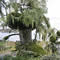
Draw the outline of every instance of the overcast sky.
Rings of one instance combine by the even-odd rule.
[[[57,29],[60,30],[60,0],[48,0],[47,4],[48,10],[48,16],[50,19],[50,23],[52,27]]]

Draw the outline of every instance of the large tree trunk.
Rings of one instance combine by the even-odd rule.
[[[31,33],[31,29],[27,29],[23,30],[19,30],[20,40],[21,44],[31,43],[32,42]]]

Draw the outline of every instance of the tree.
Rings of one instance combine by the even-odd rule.
[[[56,44],[56,43],[58,39],[57,36],[57,34],[54,30],[56,29],[50,29],[49,34],[48,32],[49,42],[46,47],[47,51],[51,51],[50,50],[52,51],[52,55],[57,51]]]
[[[0,17],[4,17],[5,14],[4,13],[2,10],[3,8],[5,10],[6,9],[6,5],[5,0],[0,0]]]
[[[7,10],[7,5],[5,1],[6,0],[0,0],[0,21],[1,25],[3,28],[4,31],[4,27],[7,26],[6,22]]]
[[[8,5],[9,7],[8,6],[9,9],[9,15],[8,12],[6,18],[7,16],[7,24],[10,28],[14,29],[18,29],[20,38],[21,44],[24,44],[32,42],[31,33],[32,30],[35,29],[36,29],[37,32],[44,32],[50,27],[48,17],[47,19],[45,15],[47,11],[46,4],[46,0],[40,0],[42,1],[38,0],[40,1],[36,0],[23,0],[22,3],[17,3],[16,0],[14,0],[12,3],[11,0],[10,1]],[[13,12],[10,11],[11,9],[11,8],[15,11]],[[10,4],[10,5],[9,6],[9,4]],[[7,8],[7,10],[8,10],[8,9]]]

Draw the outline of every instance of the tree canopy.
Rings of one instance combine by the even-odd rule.
[[[28,1],[28,0],[24,0],[24,1],[22,1],[22,3],[21,2],[17,3],[17,1],[15,0],[14,1],[11,1],[11,0],[9,1],[8,5],[7,3],[5,4],[6,6],[5,9],[7,11],[8,10],[8,12],[7,12],[7,23],[9,27],[14,28],[14,29],[20,28],[23,29],[23,28],[31,28],[31,29],[37,28],[38,27],[38,28],[45,25],[45,27],[49,27],[49,21],[48,21],[48,18],[46,18],[46,16],[44,14],[46,14],[47,11],[47,8],[46,8],[46,0],[30,0]],[[12,10],[15,10],[13,12],[11,12]],[[8,12],[10,12],[8,13]],[[10,11],[11,10],[11,11]],[[10,26],[11,25],[11,26]],[[21,27],[20,27],[21,26]]]
[[[6,18],[7,24],[10,28],[12,28],[12,29],[18,29],[20,31],[22,30],[23,32],[22,31],[23,35],[28,32],[26,30],[29,30],[30,33],[30,29],[32,31],[33,29],[36,29],[37,32],[39,32],[40,34],[43,34],[44,38],[46,37],[47,31],[49,29],[50,26],[50,24],[49,24],[49,18],[48,18],[45,15],[47,13],[46,0],[19,0],[19,1],[18,0],[14,0],[12,1],[12,0],[6,1],[6,0],[4,0],[5,1],[5,8],[3,7],[5,9],[5,17],[4,18]],[[24,31],[26,32],[24,33]],[[21,34],[21,31],[20,34]],[[28,34],[30,34],[28,33]],[[1,1],[2,1],[2,0]],[[3,15],[4,15],[4,14]],[[28,36],[28,35],[27,36]],[[27,39],[26,40],[27,40]]]

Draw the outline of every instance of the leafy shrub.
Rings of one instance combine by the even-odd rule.
[[[37,53],[38,54],[44,55],[45,54],[45,50],[44,52],[43,48],[36,44],[32,43],[33,44],[26,45],[26,49]]]
[[[53,43],[57,42],[56,41],[56,36],[51,36],[50,38],[50,42]]]
[[[60,31],[57,31],[57,36],[60,36]]]
[[[37,56],[35,57],[42,55],[46,54],[46,53],[43,48],[38,45],[34,43],[31,43],[29,44],[22,45],[18,44],[17,43],[16,48],[18,52],[18,56],[19,55],[23,56],[21,55],[27,56],[25,55],[30,56]]]

